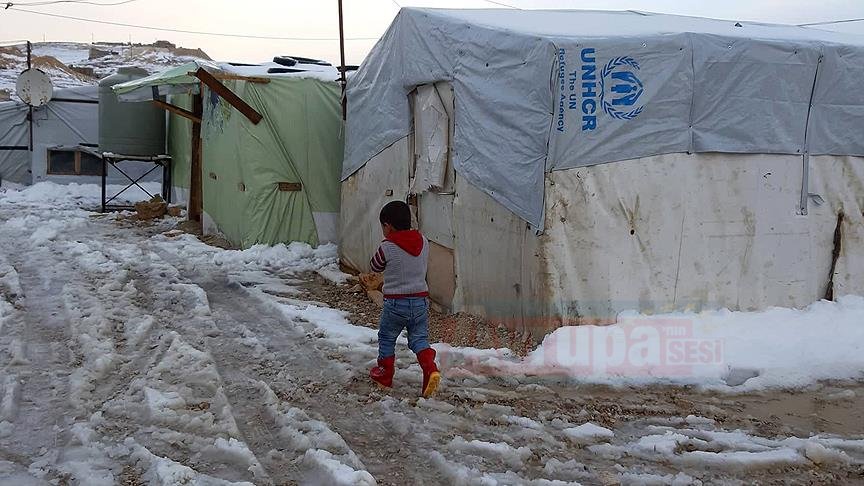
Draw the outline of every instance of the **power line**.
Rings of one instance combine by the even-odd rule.
[[[513,9],[521,10],[521,8],[511,5],[496,1],[490,0],[482,0],[488,3],[506,7]]]
[[[125,27],[167,32],[212,36],[255,39],[272,40],[297,41],[339,41],[338,37],[329,38],[295,37],[282,37],[244,34],[234,34],[214,32],[196,31],[140,25],[92,19],[28,10],[15,7],[10,7],[6,9],[43,16],[60,18],[70,20]],[[352,41],[377,40],[379,37],[355,37],[344,39]]]
[[[124,0],[108,3],[104,3],[87,0],[47,0],[43,1],[39,1],[22,3],[14,2],[5,2],[5,9],[16,6],[25,6],[29,7],[38,6],[46,6],[60,4],[81,4],[99,6],[118,6],[134,2],[139,0]]]
[[[830,21],[819,22],[799,24],[797,25],[800,27],[836,24],[864,21],[864,18],[857,18],[855,19],[849,19]]]

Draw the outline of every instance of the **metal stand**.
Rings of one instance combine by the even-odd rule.
[[[145,156],[124,155],[105,152],[99,152],[92,150],[86,150],[91,154],[102,159],[101,212],[127,210],[135,209],[132,205],[110,204],[117,198],[131,187],[136,186],[151,198],[155,196],[138,183],[158,168],[163,168],[161,195],[163,200],[171,204],[171,156],[167,155]],[[109,164],[130,182],[126,187],[109,197],[107,191],[107,175]],[[149,162],[155,164],[152,168],[139,177],[134,178],[126,173],[118,164],[125,161]]]

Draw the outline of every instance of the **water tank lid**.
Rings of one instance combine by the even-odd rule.
[[[143,68],[131,66],[125,66],[118,69],[118,73],[124,75],[148,76],[149,72]]]

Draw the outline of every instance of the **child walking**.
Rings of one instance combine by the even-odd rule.
[[[419,231],[411,229],[411,210],[405,202],[393,201],[384,206],[378,218],[385,238],[370,261],[373,272],[384,272],[384,302],[378,330],[379,346],[377,366],[370,370],[370,378],[384,387],[391,387],[395,369],[395,343],[402,330],[408,328],[408,346],[416,355],[423,372],[422,396],[428,397],[436,392],[441,376],[435,362],[436,352],[428,343],[428,289],[426,279],[428,256],[428,241]]]

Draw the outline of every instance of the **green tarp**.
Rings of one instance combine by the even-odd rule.
[[[202,151],[203,206],[205,217],[233,244],[245,248],[261,243],[272,244],[300,241],[316,245],[323,241],[335,241],[340,199],[340,178],[344,141],[342,124],[339,85],[320,74],[267,76],[270,82],[260,83],[243,80],[227,80],[222,83],[265,117],[256,126],[222,98],[205,88],[203,92]],[[112,87],[122,99],[145,101],[152,98],[154,89],[160,94],[169,95],[170,103],[191,111],[192,94],[198,91],[198,80],[187,74],[196,70],[202,63],[190,63],[151,76]],[[172,186],[187,189],[190,184],[192,123],[172,113],[169,117],[168,146],[173,159]],[[219,70],[217,66],[203,65],[213,70]]]
[[[265,117],[256,126],[220,97],[204,89],[203,144],[203,203],[205,216],[211,218],[228,240],[244,249],[257,243],[270,244],[299,241],[316,245],[324,239],[335,239],[335,234],[323,236],[321,226],[332,226],[321,222],[331,221],[334,233],[340,201],[340,179],[343,145],[339,84],[309,78],[273,77],[268,84],[226,80],[225,85]]]
[[[146,99],[150,97],[152,92],[152,87],[163,87],[180,86],[193,88],[198,85],[198,79],[188,74],[197,71],[199,67],[207,67],[211,69],[218,70],[218,68],[215,64],[202,61],[195,61],[144,77],[112,86],[113,90],[121,100],[135,100]]]
[[[192,122],[188,119],[173,113],[169,113],[168,124],[168,153],[172,158],[171,182],[173,187],[188,189],[190,185],[191,165],[191,148]],[[168,98],[169,103],[187,110],[192,110],[192,95],[173,95]]]

